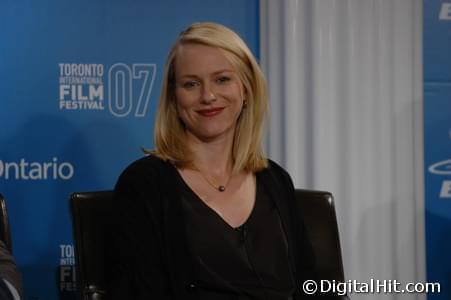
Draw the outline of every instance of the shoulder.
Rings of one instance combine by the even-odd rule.
[[[268,160],[268,167],[267,169],[272,172],[277,172],[281,174],[285,174],[288,175],[288,172],[280,165],[276,162],[270,159],[266,159]]]
[[[133,162],[125,169],[123,173],[146,173],[154,171],[158,171],[160,169],[169,167],[168,166],[169,162],[165,161],[162,159],[154,155],[150,154],[143,157]]]
[[[151,220],[143,221],[149,218],[149,214],[153,215],[152,220],[158,219],[163,209],[164,200],[168,190],[167,186],[165,182],[171,182],[172,178],[169,178],[174,172],[170,169],[173,168],[171,164],[153,155],[148,155],[131,163],[121,174],[118,179],[114,188],[113,205],[119,209],[116,215],[121,215],[125,213],[131,215],[135,218],[140,219],[143,224]],[[123,205],[125,203],[128,205]]]
[[[258,177],[265,186],[269,187],[274,190],[280,195],[289,195],[294,194],[294,186],[291,177],[287,171],[281,166],[277,163],[272,160],[268,159],[268,167],[257,173]]]
[[[263,175],[264,174],[270,176],[265,176],[286,184],[292,184],[292,182],[291,178],[289,174],[284,168],[274,161],[270,159],[268,159],[268,167],[261,171]]]
[[[163,172],[169,168],[170,168],[170,163],[154,155],[148,155],[133,162],[128,166],[124,170],[119,177],[119,181],[128,180],[133,180],[154,178],[159,176]]]
[[[171,181],[174,172],[170,169],[174,168],[170,163],[153,155],[148,155],[131,163],[119,176],[114,189],[116,194],[123,194],[127,195],[134,194],[146,194],[146,198],[150,194],[154,194],[156,190],[160,190],[165,181]]]

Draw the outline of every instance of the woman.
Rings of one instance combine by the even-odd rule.
[[[155,128],[155,151],[130,165],[121,175],[115,188],[114,207],[116,220],[114,257],[111,286],[113,299],[305,299],[300,286],[304,280],[314,278],[312,252],[299,215],[295,215],[294,189],[289,175],[280,167],[263,156],[261,146],[263,124],[268,104],[265,80],[259,67],[249,49],[236,33],[221,25],[212,23],[197,23],[182,32],[168,55]]]

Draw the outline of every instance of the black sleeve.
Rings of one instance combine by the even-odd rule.
[[[310,280],[318,281],[318,276],[316,268],[316,258],[313,251],[311,240],[306,230],[301,206],[296,199],[295,188],[290,175],[283,168],[273,161],[269,160],[269,174],[272,175],[273,181],[277,183],[278,192],[281,198],[286,199],[286,204],[288,209],[289,219],[289,228],[292,238],[291,252],[294,257],[295,269],[295,299],[323,299],[316,295],[308,295],[303,292],[302,286],[305,281]]]
[[[316,269],[316,258],[313,251],[311,240],[305,227],[302,210],[302,206],[298,202],[295,195],[295,188],[291,178],[287,172],[284,172],[285,179],[288,183],[289,198],[293,207],[292,211],[292,219],[294,220],[296,240],[296,246],[298,253],[297,258],[298,279],[302,283],[307,280],[313,280],[317,281],[319,278]]]
[[[303,292],[302,286],[306,280],[314,280],[319,287],[321,279],[317,270],[317,261],[319,258],[314,254],[313,246],[304,222],[303,215],[303,209],[301,203],[296,198],[294,185],[290,175],[284,169],[277,165],[285,182],[286,190],[288,194],[287,198],[290,199],[291,212],[292,214],[291,218],[294,220],[295,248],[297,252],[297,258],[296,267],[297,271],[296,278],[298,280],[297,285],[297,295],[296,299],[323,300],[348,300],[348,296],[340,296],[333,293],[321,293],[307,294]]]
[[[155,176],[151,176],[153,171],[134,166],[127,169],[120,177],[115,187],[113,203],[113,213],[111,236],[112,243],[111,252],[111,268],[109,282],[109,288],[110,294],[108,299],[132,299],[136,300],[143,299],[172,299],[168,277],[165,254],[162,238],[162,231],[157,216],[162,213],[153,202],[159,200],[159,194]]]
[[[22,286],[21,276],[19,271],[17,267],[13,256],[9,252],[6,247],[4,243],[0,239],[0,279],[9,293],[9,288],[5,285],[1,279],[5,279],[18,291],[19,295],[23,295]],[[4,299],[1,296],[0,299]]]
[[[11,292],[5,282],[0,277],[0,299],[3,300],[14,300],[13,296],[11,293]]]

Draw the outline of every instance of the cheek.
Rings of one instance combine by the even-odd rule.
[[[186,127],[186,124],[189,123],[189,120],[187,112],[182,106],[180,106],[179,102],[177,102],[175,107],[178,118],[181,123],[183,127]]]
[[[192,105],[191,101],[189,101],[184,97],[180,95],[176,97],[176,106],[175,104],[177,114],[180,120],[185,124],[191,119],[192,119],[191,111]]]
[[[239,96],[240,100],[242,100],[246,99],[247,94],[245,86],[240,82],[237,87],[236,86]]]
[[[179,113],[186,109],[190,107],[190,102],[187,98],[183,93],[178,92],[178,93],[175,94],[176,98],[176,108]]]
[[[246,99],[248,96],[247,89],[243,86],[241,86],[242,99]]]

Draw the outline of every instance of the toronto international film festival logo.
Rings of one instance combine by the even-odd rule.
[[[137,63],[129,65],[122,63],[116,63],[112,65],[106,70],[105,64],[58,63],[59,75],[59,110],[104,110],[108,109],[110,113],[117,117],[125,117],[131,114],[136,117],[144,117],[147,112],[153,85],[156,74],[156,64]]]
[[[59,267],[59,287],[61,292],[76,292],[76,278],[75,263],[74,246],[69,244],[61,244],[60,249],[61,255]]]

